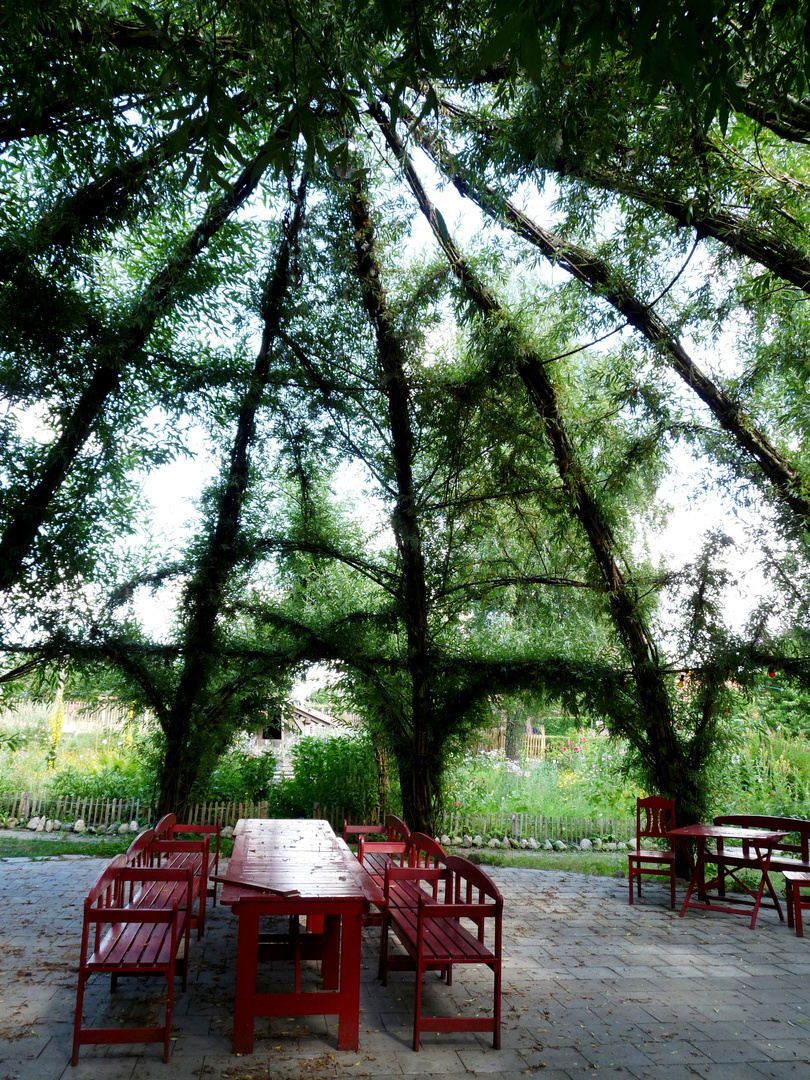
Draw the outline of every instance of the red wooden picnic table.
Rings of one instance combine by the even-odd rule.
[[[699,823],[670,830],[667,835],[678,842],[690,863],[692,870],[691,880],[680,913],[681,918],[689,907],[713,911],[740,913],[740,905],[753,906],[750,925],[753,930],[766,888],[781,921],[784,916],[769,877],[769,867],[773,848],[787,833],[735,826],[708,825]],[[723,845],[726,840],[747,842],[756,854],[745,862],[737,856],[733,866],[723,862]],[[759,871],[761,875],[758,890],[752,890],[737,875],[737,871],[743,868]],[[725,880],[729,876],[743,889],[746,896],[738,897],[725,895]],[[717,875],[708,882],[705,877],[706,862],[717,864]],[[694,858],[689,847],[689,840],[695,840],[695,853]],[[709,848],[709,841],[716,841],[716,851]],[[696,891],[699,900],[691,899]],[[716,893],[714,902],[711,893]]]
[[[382,892],[343,841],[337,838],[327,821],[303,819],[241,819],[235,831],[235,842],[220,900],[231,907],[238,918],[236,987],[232,1049],[236,1053],[252,1053],[256,1016],[325,1015],[338,1014],[338,1050],[358,1050],[362,919],[371,904],[383,904]],[[256,988],[259,959],[282,955],[295,963],[295,989],[287,992],[259,993]],[[302,991],[300,983],[300,959],[321,959],[322,989]],[[265,916],[288,916],[290,934],[266,936],[260,933],[260,920]],[[299,918],[307,918],[307,933],[299,933]],[[262,886],[276,892],[260,891]]]

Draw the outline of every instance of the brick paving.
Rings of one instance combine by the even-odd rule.
[[[103,863],[91,858],[65,857],[41,860],[0,860],[0,1080],[221,1080],[287,1080],[293,1078],[480,1076],[496,1080],[538,1075],[547,1080],[570,1080],[599,1074],[665,1080],[754,1080],[810,1077],[810,937],[798,940],[773,910],[763,910],[753,932],[743,916],[689,912],[683,920],[668,909],[666,889],[651,881],[642,903],[628,906],[626,880],[547,871],[491,869],[506,898],[503,1049],[493,1052],[486,1036],[470,1033],[424,1035],[421,1053],[410,1050],[413,975],[395,973],[386,989],[376,981],[377,930],[367,930],[364,946],[360,1051],[354,1055],[337,1051],[335,1017],[258,1020],[255,1054],[238,1057],[229,1052],[235,963],[235,923],[228,909],[213,908],[205,940],[193,943],[188,991],[181,993],[178,981],[170,1063],[163,1065],[160,1045],[83,1047],[77,1068],[69,1066],[82,898]],[[86,1016],[99,1023],[163,1007],[159,982],[125,979],[111,996],[108,980],[96,977],[89,984]],[[426,976],[426,1001],[437,1002],[437,1011],[489,1009],[491,976],[459,968],[449,989],[434,975]]]

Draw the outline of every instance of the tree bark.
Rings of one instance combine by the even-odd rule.
[[[680,815],[698,820],[700,796],[691,774],[683,765],[683,756],[676,737],[674,720],[656,648],[633,591],[628,587],[614,553],[615,543],[611,530],[587,484],[574,447],[567,434],[556,393],[546,365],[525,345],[518,346],[516,341],[517,370],[540,417],[564,488],[568,492],[570,509],[582,527],[603,582],[614,624],[630,658],[644,732],[625,731],[645,757],[656,789],[677,799]],[[371,112],[402,167],[418,203],[450,265],[471,301],[487,319],[497,319],[501,327],[508,326],[507,315],[461,256],[429,198],[403,146],[381,109],[372,105]]]
[[[612,306],[651,343],[660,349],[675,372],[707,405],[720,426],[731,435],[772,486],[777,498],[799,521],[803,528],[810,530],[810,493],[799,472],[745,416],[741,408],[697,366],[676,336],[647,304],[634,295],[622,278],[604,259],[541,228],[488,184],[478,189],[463,172],[435,135],[417,134],[419,143],[462,195],[472,199],[482,211],[495,220],[503,220],[517,234],[539,249],[553,265],[559,266]],[[810,283],[810,262],[808,262],[808,283]]]
[[[439,791],[434,727],[437,721],[431,694],[431,663],[427,611],[427,590],[413,469],[413,435],[410,416],[410,399],[403,348],[390,317],[376,254],[375,237],[369,206],[360,182],[353,181],[349,199],[355,247],[355,265],[360,284],[363,304],[376,336],[377,352],[386,399],[396,491],[392,523],[402,568],[402,616],[406,631],[408,672],[411,688],[411,744],[406,761],[398,754],[404,813],[412,828],[431,831],[438,808]]]
[[[23,572],[25,559],[44,521],[51,502],[90,435],[106,403],[120,388],[128,369],[137,359],[159,316],[169,305],[173,289],[224,223],[255,189],[264,170],[260,153],[245,169],[231,192],[217,200],[174,258],[165,264],[152,279],[129,317],[104,346],[98,366],[63,425],[60,433],[49,447],[39,479],[32,483],[27,495],[18,505],[0,540],[0,592],[8,590],[18,581]]]
[[[306,185],[305,177],[282,224],[282,238],[273,269],[268,279],[261,304],[264,323],[262,340],[248,387],[239,412],[223,489],[219,499],[216,521],[197,569],[185,591],[183,608],[187,613],[182,669],[165,727],[165,758],[160,780],[159,813],[184,813],[200,766],[200,749],[218,741],[217,750],[224,749],[231,734],[230,730],[217,732],[211,710],[204,707],[213,694],[212,675],[219,658],[216,647],[216,622],[222,607],[227,582],[238,560],[237,545],[249,477],[249,452],[255,438],[255,421],[271,372],[271,353],[282,322],[283,304],[289,288],[291,252],[303,222]]]

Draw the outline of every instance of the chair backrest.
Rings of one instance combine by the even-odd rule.
[[[387,837],[389,841],[408,841],[410,834],[410,829],[403,820],[395,815],[386,815],[385,824],[387,832]]]
[[[637,803],[637,825],[636,832],[638,841],[644,838],[651,838],[666,839],[668,831],[676,827],[675,810],[674,800],[656,796],[652,796],[645,798],[638,798]]]

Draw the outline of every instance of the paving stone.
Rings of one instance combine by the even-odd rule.
[[[364,935],[359,1053],[338,1053],[336,1017],[277,1018],[256,1021],[256,1054],[235,1057],[230,1051],[235,957],[233,920],[228,909],[213,908],[205,940],[193,943],[189,987],[184,995],[177,986],[170,1065],[164,1067],[160,1045],[83,1047],[76,1070],[69,1067],[82,897],[103,865],[95,859],[56,860],[0,862],[0,904],[18,914],[0,927],[0,1079],[29,1080],[246,1080],[324,1080],[339,1077],[459,1077],[479,1074],[493,1080],[538,1074],[549,1080],[568,1080],[597,1072],[661,1080],[759,1080],[810,1077],[810,941],[798,940],[772,911],[763,911],[752,933],[745,918],[689,911],[683,920],[670,910],[664,890],[646,889],[641,903],[627,904],[626,881],[502,867],[491,871],[506,897],[502,1051],[494,1051],[487,1033],[426,1034],[420,1054],[411,1051],[413,974],[396,972],[385,989],[376,981],[377,930]],[[124,980],[117,995],[110,995],[108,980],[96,978],[88,986],[85,1017],[111,1023],[163,1005],[158,985]],[[441,1015],[491,1009],[490,973],[457,969],[450,989],[431,974],[425,980],[426,1005]]]

